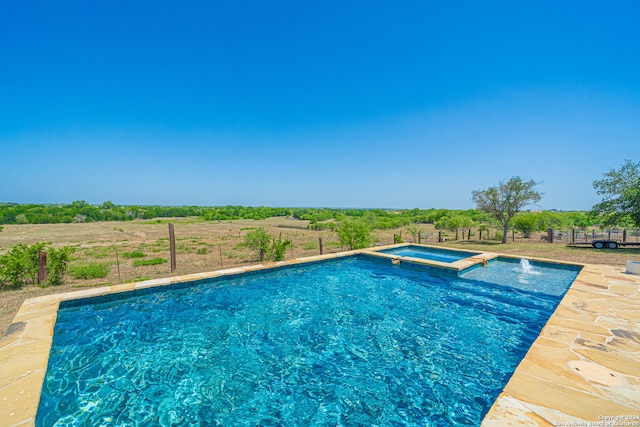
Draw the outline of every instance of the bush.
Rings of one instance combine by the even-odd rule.
[[[50,285],[57,286],[63,284],[64,277],[68,271],[68,265],[71,259],[71,255],[76,249],[69,247],[63,247],[59,249],[49,248],[47,252],[47,275],[46,286]]]
[[[276,241],[276,238],[272,239],[271,244],[269,248],[269,257],[274,261],[280,261],[285,259],[286,250],[292,243],[290,239],[282,240],[281,234]]]
[[[157,258],[147,259],[138,259],[133,262],[133,266],[135,267],[144,266],[157,265],[165,263],[169,262],[168,261],[167,259],[156,257]]]
[[[371,245],[371,234],[369,226],[369,223],[361,219],[352,219],[344,217],[341,222],[341,223],[336,229],[341,244],[351,250],[355,249],[366,248]]]
[[[90,279],[103,278],[107,276],[110,270],[110,266],[108,264],[98,263],[89,263],[91,264],[74,266],[69,269],[69,273],[73,278],[78,279]]]
[[[122,255],[123,258],[128,259],[139,258],[143,258],[147,256],[148,255],[144,253],[139,251],[134,251],[132,252],[123,252]]]
[[[33,284],[37,282],[38,266],[38,253],[46,248],[46,243],[37,243],[30,246],[24,244],[20,244],[13,246],[7,254],[0,256],[0,287],[4,289],[19,289],[26,285]]]
[[[284,260],[286,251],[287,249],[292,243],[290,239],[282,240],[281,233],[277,240],[270,236],[264,228],[259,228],[246,234],[244,238],[243,246],[248,247],[256,255],[260,257],[260,261],[268,260],[277,261]]]
[[[47,254],[47,279],[39,286],[59,285],[63,283],[63,279],[68,270],[68,264],[74,249],[70,247],[63,247],[59,249],[52,248],[46,243],[36,243],[30,246],[23,244],[19,244],[13,247],[7,254],[0,256],[0,289],[19,289],[26,285],[35,284],[37,281],[39,261],[38,263],[39,253],[43,251]]]
[[[208,253],[208,249],[205,247],[198,249],[197,254],[206,254]]]
[[[268,253],[271,239],[271,237],[264,228],[259,228],[246,234],[243,241],[245,246],[251,250],[254,254],[260,258],[260,261],[264,261],[265,256]]]

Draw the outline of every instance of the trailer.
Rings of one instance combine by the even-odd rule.
[[[601,239],[597,240],[593,240],[591,243],[591,247],[598,249],[608,248],[609,249],[615,249],[620,247],[633,246],[640,246],[640,242],[629,242],[606,239]]]

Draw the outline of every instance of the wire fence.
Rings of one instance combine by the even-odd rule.
[[[566,230],[553,230],[553,237],[554,241],[564,241],[573,243],[588,242],[595,240],[609,240],[621,242],[640,242],[640,229],[621,229],[614,228],[610,229],[604,229],[580,230],[576,229]]]

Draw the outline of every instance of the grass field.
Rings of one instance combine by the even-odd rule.
[[[0,291],[0,333],[4,333],[25,298],[115,284],[171,276],[169,259],[168,219],[158,221],[107,222],[80,224],[6,225],[0,235],[0,253],[4,253],[17,243],[49,242],[55,246],[71,246],[76,249],[71,267],[80,270],[97,271],[96,265],[106,266],[106,274],[93,274],[98,277],[90,279],[67,277],[64,285],[46,288],[31,286],[16,291]],[[287,253],[286,259],[306,257],[319,254],[319,238],[323,239],[324,254],[343,250],[335,232],[307,230],[308,221],[277,218],[262,220],[240,220],[220,222],[206,222],[193,219],[177,218],[170,221],[175,224],[177,259],[177,275],[201,272],[252,264],[259,262],[241,245],[245,234],[258,227],[264,227],[272,235],[291,239],[294,245]],[[472,235],[470,240],[452,241],[437,243],[437,231],[429,224],[421,225],[421,232],[430,236],[424,243],[463,249],[468,249],[595,264],[606,264],[623,267],[627,260],[640,260],[640,249],[595,250],[589,247],[579,248],[567,247],[565,243],[548,244],[535,235],[528,239],[518,238],[505,244],[488,240],[479,241]],[[381,244],[393,244],[393,235],[401,233],[405,241],[412,241],[409,233],[402,229],[374,231],[375,242]]]

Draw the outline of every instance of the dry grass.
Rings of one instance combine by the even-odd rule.
[[[24,299],[53,293],[57,293],[113,284],[171,276],[169,263],[148,266],[134,267],[133,263],[136,259],[169,258],[169,248],[167,220],[157,221],[110,222],[84,224],[6,225],[0,235],[0,253],[4,253],[15,244],[22,243],[50,242],[55,246],[74,246],[76,250],[72,265],[81,265],[93,262],[110,264],[110,272],[104,279],[78,280],[68,277],[65,285],[49,288],[27,287],[21,290],[0,292],[0,334],[6,330]],[[205,222],[182,218],[171,220],[175,225],[177,252],[177,270],[175,275],[194,273],[252,264],[257,262],[241,244],[246,233],[257,227],[263,227],[274,236],[282,232],[282,237],[292,239],[293,247],[287,254],[287,259],[319,254],[318,238],[322,237],[325,254],[342,250],[335,233],[328,231],[312,231],[306,229],[308,222],[283,218],[273,218],[259,221],[245,220],[218,222]],[[496,252],[577,262],[623,266],[627,260],[640,258],[640,249],[597,250],[590,248],[569,248],[564,243],[547,244],[535,236],[530,239],[518,239],[505,245],[492,241],[481,241],[474,240],[442,243],[441,246]],[[376,242],[384,244],[393,244],[393,235],[401,232],[406,241],[410,239],[409,234],[399,229],[373,232]],[[422,243],[434,244],[436,232],[431,225],[422,225],[422,233],[431,232],[431,240]],[[147,257],[126,259],[121,255],[128,252],[143,252]],[[115,251],[118,252],[119,274]]]

